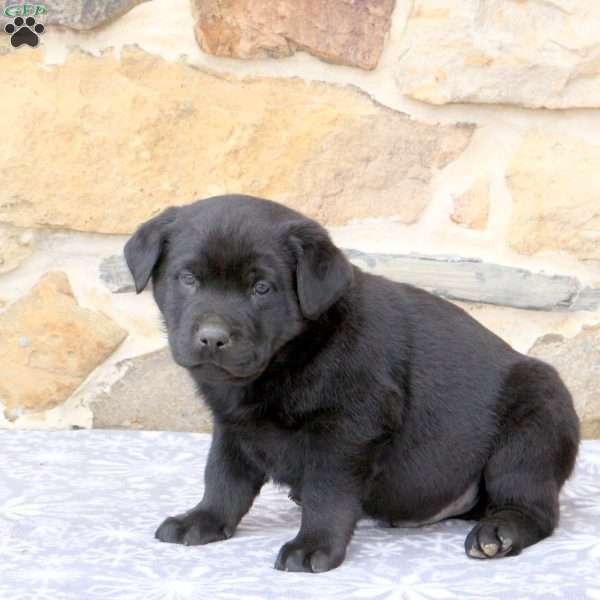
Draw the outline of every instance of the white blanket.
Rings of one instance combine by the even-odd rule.
[[[524,551],[521,556],[483,562],[465,557],[462,542],[473,524],[455,519],[419,529],[383,529],[368,521],[359,523],[343,566],[323,575],[284,573],[272,569],[279,547],[297,533],[301,510],[288,500],[286,490],[267,485],[231,540],[194,548],[160,543],[152,535],[164,517],[189,509],[201,499],[204,464],[209,443],[208,435],[161,432],[93,431],[48,432],[0,431],[0,600],[101,600],[301,599],[305,598],[368,599],[501,599],[558,598],[600,600],[600,442],[586,442],[582,446],[576,472],[563,491],[561,525],[552,537]]]

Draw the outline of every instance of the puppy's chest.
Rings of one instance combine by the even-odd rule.
[[[292,486],[300,484],[303,475],[305,458],[308,446],[308,436],[300,429],[294,430],[286,429],[270,424],[262,424],[249,430],[242,432],[238,439],[247,458],[275,482]]]

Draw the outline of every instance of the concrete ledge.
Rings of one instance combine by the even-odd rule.
[[[366,253],[346,248],[345,253],[352,262],[367,272],[385,276],[393,280],[421,287],[435,294],[448,299],[475,302],[533,310],[558,311],[592,311],[600,307],[600,289],[583,286],[576,277],[536,273],[523,269],[488,263],[479,260],[448,256],[404,255]],[[128,293],[134,291],[134,284],[123,257],[115,255],[103,260],[100,266],[100,278],[113,293]]]

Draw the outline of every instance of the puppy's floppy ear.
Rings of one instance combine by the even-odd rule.
[[[290,223],[288,230],[288,238],[297,261],[296,270],[296,279],[297,293],[302,314],[308,319],[315,320],[340,299],[345,292],[350,288],[353,280],[353,267],[340,250],[334,245],[325,229],[315,222],[307,220]]]
[[[127,242],[124,249],[125,258],[130,271],[134,279],[136,291],[139,294],[144,290],[159,259],[165,243],[168,225],[175,221],[177,208],[171,206],[157,216],[142,224]]]

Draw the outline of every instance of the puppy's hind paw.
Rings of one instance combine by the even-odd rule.
[[[300,495],[292,490],[288,495],[288,498],[292,501],[298,506],[302,506],[302,503]]]
[[[465,551],[470,558],[484,559],[499,558],[507,556],[513,556],[519,554],[520,550],[517,544],[516,533],[510,525],[504,521],[492,517],[482,521],[476,525],[466,538],[465,545]]]

